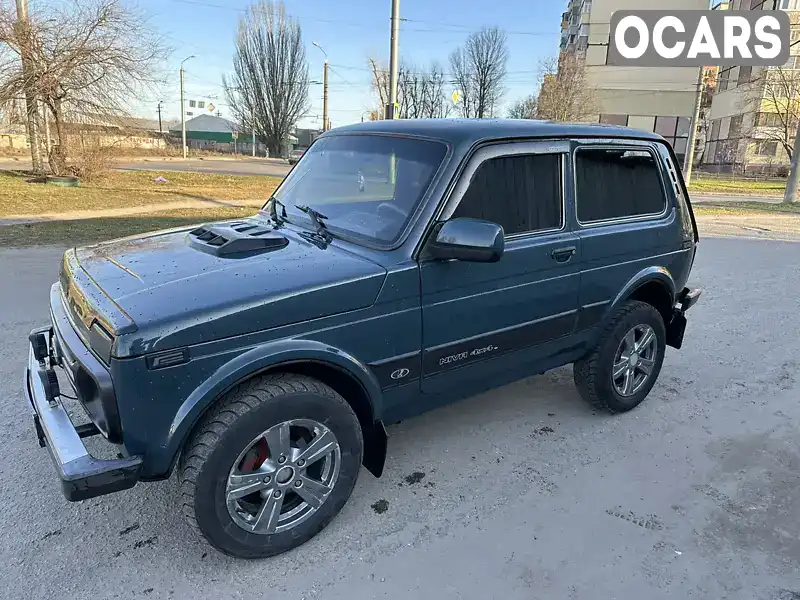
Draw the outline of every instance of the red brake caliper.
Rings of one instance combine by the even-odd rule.
[[[268,447],[265,440],[261,439],[247,454],[244,458],[242,464],[241,469],[243,473],[253,472],[260,468],[269,456]]]

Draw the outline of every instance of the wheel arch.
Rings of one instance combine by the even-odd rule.
[[[671,319],[676,297],[676,284],[674,279],[666,268],[651,266],[639,272],[629,280],[614,300],[606,317],[608,318],[616,312],[623,303],[629,300],[636,300],[648,303],[658,310],[661,315],[665,325],[668,325]]]
[[[382,396],[380,386],[371,371],[362,363],[346,352],[315,341],[301,340],[290,340],[273,344],[268,344],[251,349],[225,364],[200,386],[193,391],[180,407],[170,427],[166,443],[166,454],[169,461],[167,476],[171,473],[186,442],[204,415],[238,385],[252,378],[278,372],[294,373],[312,377],[328,385],[343,397],[353,409],[361,425],[364,442],[364,466],[378,478],[382,473],[386,452],[386,433],[380,418],[382,407]]]

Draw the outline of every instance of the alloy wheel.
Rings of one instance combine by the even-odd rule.
[[[307,520],[320,509],[330,495],[337,481],[341,464],[341,448],[333,432],[323,424],[308,418],[286,421],[269,428],[250,442],[236,460],[228,476],[225,492],[228,511],[233,521],[244,530],[257,534],[271,534],[284,532]]]
[[[655,368],[658,349],[656,332],[649,325],[641,324],[631,328],[623,338],[616,353],[611,376],[615,390],[620,396],[627,397],[632,396],[639,392],[647,383]]]

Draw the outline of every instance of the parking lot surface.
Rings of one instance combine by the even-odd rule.
[[[438,598],[617,600],[701,599],[800,600],[800,390],[797,373],[800,362],[800,244],[785,242],[703,238],[691,282],[706,289],[692,313],[683,351],[668,350],[661,377],[645,404],[623,416],[596,414],[578,398],[569,366],[390,427],[388,469],[380,480],[363,471],[350,503],[325,531],[296,551],[258,562],[225,558],[207,545],[180,517],[176,480],[140,485],[128,492],[75,504],[64,501],[47,451],[38,447],[21,385],[29,329],[47,321],[47,292],[57,275],[61,249],[0,250],[0,354],[0,582],[0,598],[157,598],[174,599],[279,597],[297,599]]]

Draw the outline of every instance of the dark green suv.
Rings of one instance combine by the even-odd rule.
[[[684,315],[701,293],[686,287],[698,240],[692,209],[672,149],[660,136],[628,129],[528,121],[440,120],[370,122],[329,131],[315,141],[258,214],[250,218],[155,233],[67,251],[59,281],[50,289],[51,325],[33,331],[25,380],[40,443],[50,450],[67,499],[79,500],[126,489],[140,481],[164,479],[179,470],[182,509],[216,549],[240,557],[266,557],[300,545],[324,528],[348,500],[362,465],[379,477],[388,451],[384,425],[572,362],[579,393],[595,406],[614,412],[629,411],[643,401],[657,380],[667,346],[680,348],[687,322]],[[72,387],[87,416],[87,423],[73,425],[61,402],[61,388]],[[87,452],[80,438],[97,434],[104,436],[118,458],[98,460]]]

